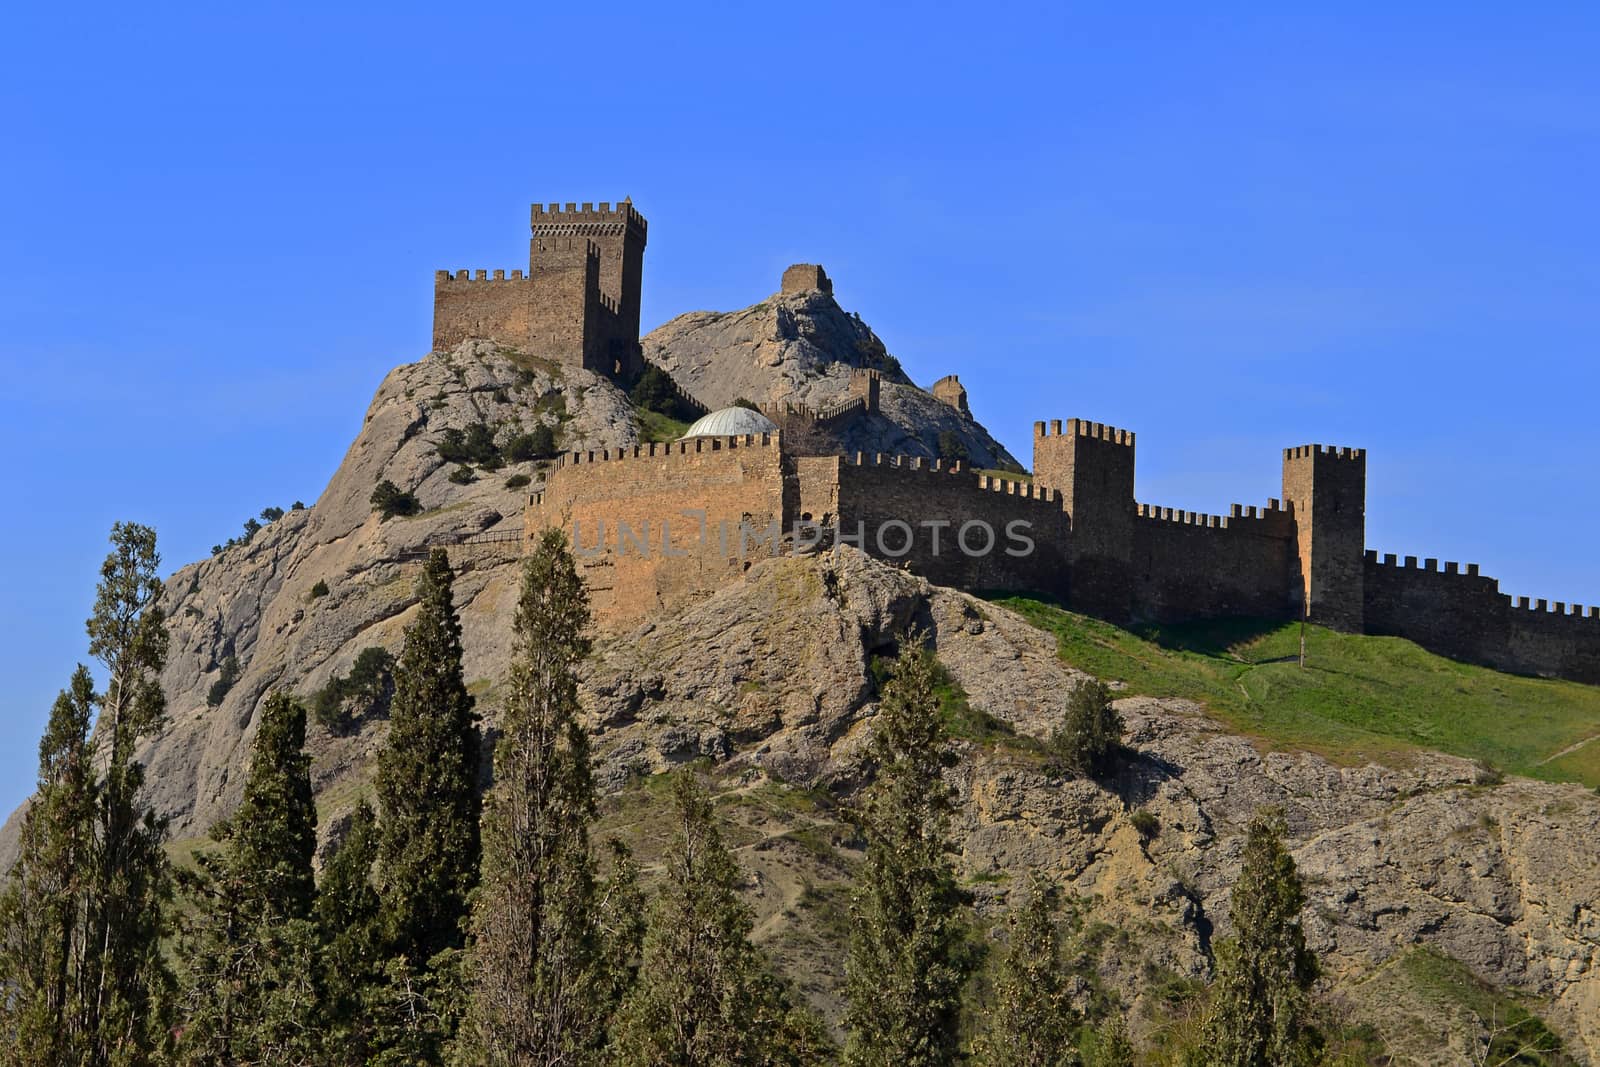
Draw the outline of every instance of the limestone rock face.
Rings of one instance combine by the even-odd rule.
[[[749,308],[732,312],[693,312],[671,320],[642,338],[645,356],[671,373],[680,385],[714,410],[742,398],[760,404],[800,403],[819,410],[849,398],[850,371],[859,368],[879,369],[882,374],[880,414],[852,420],[838,435],[845,450],[937,457],[941,433],[953,434],[966,447],[971,465],[982,467],[1016,467],[1016,461],[975,419],[914,385],[890,356],[882,341],[860,318],[844,311],[828,291],[814,290],[778,293]]]
[[[320,498],[309,508],[290,512],[245,543],[178,570],[165,584],[172,639],[164,678],[170,725],[143,749],[150,800],[171,822],[174,840],[198,837],[237,803],[258,711],[267,692],[281,688],[306,698],[351,665],[362,649],[376,644],[398,654],[412,611],[419,552],[430,544],[475,535],[518,535],[528,492],[538,488],[539,464],[512,464],[463,486],[448,480],[458,464],[445,462],[434,451],[445,430],[487,423],[501,442],[542,422],[555,428],[563,448],[601,448],[636,444],[638,435],[625,397],[613,384],[588,372],[515,359],[488,343],[470,342],[392,371],[380,386],[354,442]],[[455,549],[457,605],[462,612],[468,681],[486,691],[500,675],[510,646],[506,623],[517,580],[515,543]],[[326,797],[355,782],[384,727],[374,721],[355,737],[335,738],[312,728],[315,785]],[[421,514],[381,521],[368,500],[376,484],[386,479],[417,496]],[[228,655],[236,656],[243,673],[218,707],[208,707],[206,697]],[[15,848],[15,817],[0,835],[0,866],[9,864]],[[519,472],[534,484],[513,490],[504,483]],[[324,597],[311,593],[320,580],[329,590]]]

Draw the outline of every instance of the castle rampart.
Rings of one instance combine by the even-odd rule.
[[[1300,618],[1311,572],[1312,614],[1345,629],[1405,637],[1444,655],[1510,670],[1600,682],[1600,607],[1506,597],[1477,565],[1355,551],[1362,600],[1352,622],[1341,566],[1364,521],[1365,452],[1309,445],[1285,450],[1285,498],[1258,505],[1233,504],[1225,516],[1139,503],[1133,499],[1134,434],[1084,419],[1037,424],[1034,480],[972,472],[962,464],[883,454],[795,455],[785,449],[780,435],[704,438],[563,456],[528,509],[527,533],[558,524],[573,536],[603,624],[624,627],[648,611],[708,593],[769,554],[845,543],[942,584],[973,590],[1017,590],[1050,596],[1077,610],[1106,615],[1108,600],[1121,619],[1167,623],[1216,617]]]
[[[648,224],[628,201],[612,207],[609,203],[532,206],[529,271],[513,270],[510,279],[499,269],[490,280],[484,272],[435,272],[433,350],[445,351],[468,339],[490,339],[540,358],[632,381],[643,368],[639,340],[640,277]]]
[[[976,591],[1029,591],[1112,621],[1170,623],[1207,618],[1306,619],[1341,630],[1400,636],[1447,656],[1509,670],[1600,683],[1600,607],[1504,595],[1477,565],[1379,554],[1365,549],[1366,451],[1308,444],[1282,450],[1282,498],[1212,514],[1140,503],[1135,500],[1136,434],[1079,418],[1035,423],[1033,480],[973,472],[960,464],[882,455],[798,454],[779,434],[709,437],[563,456],[527,507],[526,535],[556,525],[571,535],[602,625],[612,628],[713,591],[768,555],[848,544],[941,584]],[[630,202],[532,206],[529,270],[436,272],[435,349],[478,337],[628,381],[645,369],[638,343],[639,282],[648,225]],[[880,410],[880,373],[858,367],[843,398],[819,409],[787,404],[775,415],[828,427]],[[796,264],[783,273],[783,293],[832,293],[831,282],[818,264]],[[934,383],[933,396],[964,413],[966,392],[953,374]],[[705,409],[680,389],[685,404],[703,414]]]

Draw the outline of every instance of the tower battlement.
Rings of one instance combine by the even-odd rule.
[[[433,350],[443,352],[468,339],[488,339],[538,357],[631,382],[644,368],[639,340],[640,284],[648,224],[629,200],[616,203],[536,204],[531,207],[529,266],[525,277],[521,270],[494,273],[437,271],[435,275]],[[479,282],[504,283],[479,287]]]

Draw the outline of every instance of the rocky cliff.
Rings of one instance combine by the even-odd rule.
[[[845,312],[830,293],[815,290],[775,294],[751,307],[735,312],[695,312],[674,318],[642,339],[646,357],[671,373],[682,386],[714,410],[742,399],[761,404],[799,403],[819,410],[848,398],[850,371],[859,368],[877,369],[882,375],[880,414],[848,422],[837,434],[843,450],[939,457],[941,433],[960,439],[974,467],[1020,469],[1015,459],[975,419],[913,384],[876,334],[859,317]]]
[[[1401,766],[1343,766],[1227,733],[1192,702],[1144,698],[1121,700],[1131,753],[1114,780],[1092,781],[1053,774],[1038,752],[1077,674],[1048,637],[1007,611],[845,551],[761,563],[716,594],[600,644],[586,667],[584,690],[609,829],[631,839],[647,862],[663,840],[658,772],[693,759],[707,761],[762,920],[757,933],[815,1002],[829,1009],[840,985],[843,886],[859,853],[838,809],[862,780],[861,748],[877,706],[872,665],[908,628],[925,632],[964,700],[953,779],[961,795],[958,866],[982,916],[994,917],[1030,868],[1045,871],[1079,899],[1099,939],[1085,957],[1086,975],[1136,1006],[1146,1028],[1165,985],[1206,977],[1211,939],[1222,934],[1245,821],[1260,804],[1281,805],[1311,894],[1306,923],[1336,990],[1381,1027],[1399,1062],[1460,1063],[1481,1024],[1456,1002],[1426,994],[1411,974],[1421,950],[1498,989],[1519,991],[1565,1034],[1574,1054],[1593,1063],[1600,1044],[1600,798],[1578,787],[1491,780],[1460,759],[1423,754]],[[413,609],[418,552],[452,541],[469,683],[491,725],[508,654],[517,572],[514,543],[526,494],[537,486],[542,464],[534,458],[458,482],[436,450],[448,433],[485,425],[501,444],[536,425],[550,426],[568,449],[635,444],[639,430],[625,397],[607,381],[472,343],[394,370],[382,384],[342,465],[313,507],[290,512],[244,544],[180,569],[166,585],[174,642],[164,679],[172,721],[145,749],[151,802],[169,818],[180,851],[234,806],[262,697],[276,687],[310,697],[371,645],[397,652]],[[800,296],[717,319],[686,317],[652,335],[652,351],[693,389],[762,346],[754,339]],[[387,725],[375,715],[344,737],[314,728],[310,741],[323,828],[336,828],[362,791]],[[368,499],[383,479],[416,493],[419,514],[380,520]],[[214,707],[206,699],[231,655],[241,676]],[[812,360],[802,331],[773,366]],[[843,328],[841,314],[822,307],[812,321]],[[1135,827],[1134,811],[1154,815],[1160,832]],[[797,376],[803,400],[821,379]]]

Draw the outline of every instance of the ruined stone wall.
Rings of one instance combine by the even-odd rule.
[[[1028,590],[1064,599],[1069,593],[1068,549],[1070,529],[1059,494],[1025,481],[978,475],[957,464],[950,467],[917,458],[857,455],[839,460],[838,510],[841,538],[863,536],[862,551],[889,562],[900,563],[933,582],[970,590]]]
[[[1219,617],[1291,618],[1298,609],[1293,556],[1293,520],[1274,499],[1265,508],[1234,506],[1226,517],[1138,504],[1129,577],[1133,617],[1140,621],[1170,622]]]
[[[1364,554],[1365,632],[1403,637],[1441,655],[1514,672],[1563,677],[1600,685],[1600,608],[1501,595],[1497,580],[1479,574],[1479,565],[1448,562],[1407,556],[1402,563],[1393,553],[1379,559],[1376,552]]]
[[[768,435],[704,438],[595,453],[570,453],[547,479],[543,492],[535,495],[525,518],[529,539],[548,526],[562,528],[573,541],[582,573],[588,582],[597,619],[608,628],[620,628],[648,613],[672,607],[739,577],[749,562],[776,552],[779,546],[739,537],[741,524],[763,533],[775,522],[784,525],[786,487],[777,439]]]
[[[787,268],[782,275],[780,292],[785,293],[802,293],[812,291],[820,291],[831,295],[833,291],[832,285],[821,265],[815,264],[795,264]]]
[[[933,384],[931,391],[933,396],[964,414],[970,414],[966,390],[961,384],[957,375],[952,374],[941,378]]]

